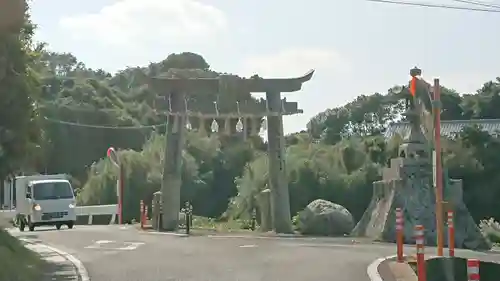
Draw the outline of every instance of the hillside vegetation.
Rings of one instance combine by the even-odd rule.
[[[397,138],[386,142],[383,136],[388,124],[397,121],[405,107],[400,98],[390,94],[362,95],[346,105],[328,110],[311,119],[308,131],[287,135],[287,168],[291,198],[292,213],[296,213],[312,200],[323,198],[346,206],[357,219],[361,216],[371,196],[371,183],[380,178],[380,170],[394,154],[401,139]],[[149,200],[153,192],[159,190],[164,143],[162,127],[127,130],[90,128],[45,120],[43,129],[56,149],[47,146],[45,166],[48,171],[70,173],[82,183],[79,199],[82,204],[106,204],[115,202],[114,183],[116,172],[102,156],[108,146],[122,147],[127,171],[126,204],[130,217],[137,217],[138,198]],[[200,55],[190,53],[170,54],[164,61],[144,67],[127,69],[114,75],[87,69],[75,59],[71,59],[74,67],[56,66],[51,69],[68,69],[72,71],[57,74],[58,81],[74,81],[67,85],[63,83],[40,102],[48,106],[40,111],[43,116],[74,123],[102,126],[146,126],[162,123],[162,116],[154,115],[156,94],[147,89],[144,77],[185,67],[201,69],[194,74],[206,73],[217,75]],[[182,199],[193,203],[196,214],[211,217],[247,217],[252,206],[255,194],[267,186],[267,162],[264,145],[258,136],[249,141],[227,136],[201,136],[192,131],[188,136],[184,154]],[[465,200],[476,220],[492,216],[498,219],[500,215],[494,208],[495,198],[499,198],[495,170],[500,163],[496,151],[500,148],[498,139],[476,128],[467,128],[455,139],[445,141],[445,164],[451,177],[464,179]],[[448,88],[442,88],[444,120],[493,119],[500,117],[493,107],[499,104],[499,80],[488,82],[474,94],[461,95]],[[59,56],[72,57],[68,54],[52,54],[48,58],[54,59]],[[88,95],[83,95],[81,89],[87,89]],[[213,100],[208,99],[207,106],[211,106]]]

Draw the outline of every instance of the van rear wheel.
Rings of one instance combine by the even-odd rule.
[[[31,217],[28,216],[28,223],[27,221],[28,228],[30,232],[33,232],[35,228],[35,226],[31,221]]]
[[[74,227],[74,223],[73,222],[69,222],[67,225],[69,229],[72,229]]]
[[[23,220],[22,218],[18,220],[18,227],[21,232],[24,232],[26,225],[24,219]]]
[[[61,229],[62,225],[63,224],[56,224],[56,229],[59,230]]]

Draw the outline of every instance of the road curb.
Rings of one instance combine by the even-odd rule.
[[[78,259],[72,255],[66,252],[56,248],[43,243],[37,242],[39,241],[34,242],[33,240],[25,238],[19,238],[21,241],[35,245],[39,245],[44,247],[53,252],[63,257],[69,261],[75,268],[77,276],[77,280],[80,281],[90,281],[90,276],[89,278],[88,272],[82,262]]]
[[[258,235],[228,235],[222,234],[224,235],[216,234],[209,234],[205,236],[209,238],[219,238],[238,239],[266,239],[285,238],[300,238],[298,237],[287,236],[277,235],[270,236]]]
[[[213,238],[227,238],[248,239],[277,239],[275,238],[288,239],[292,240],[295,239],[319,240],[321,239],[326,237],[318,237],[302,236],[291,234],[283,234],[261,235],[242,235],[234,234],[236,235],[224,234],[207,234],[206,237]],[[338,237],[331,237],[334,238],[340,238]]]
[[[152,235],[162,235],[178,237],[187,237],[190,235],[183,233],[166,232],[162,232],[146,231],[139,230],[137,231],[141,234]]]
[[[382,277],[380,276],[379,269],[379,265],[384,261],[396,258],[396,255],[390,255],[392,256],[388,256],[377,259],[370,264],[367,268],[367,273],[371,281],[383,281]]]

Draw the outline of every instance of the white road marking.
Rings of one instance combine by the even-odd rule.
[[[72,255],[68,253],[58,249],[42,243],[41,243],[34,244],[38,246],[44,247],[64,257],[70,262],[74,265],[75,269],[76,269],[77,279],[83,281],[90,281],[90,278],[86,269],[82,262],[78,259]],[[34,240],[24,238],[20,238],[20,240],[28,243],[32,243],[33,241]]]
[[[146,244],[142,242],[126,242],[123,244],[129,244],[126,247],[118,248],[118,250],[134,250],[138,248],[140,246]]]
[[[99,244],[107,244],[112,243],[115,241],[105,240],[99,240],[94,243],[101,245]]]
[[[96,249],[112,251],[114,250],[123,251],[135,250],[136,249],[140,246],[146,244],[142,242],[121,242],[106,240],[99,240],[94,242],[94,244],[84,247],[87,249]]]
[[[258,247],[258,246],[254,244],[251,244],[247,245],[241,245],[238,247],[243,248],[251,248]]]

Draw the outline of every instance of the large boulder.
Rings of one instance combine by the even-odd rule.
[[[344,207],[326,200],[318,199],[308,204],[306,208],[298,214],[298,229],[300,233],[311,235],[334,236],[339,236],[350,233],[354,226],[354,219],[350,212]]]

